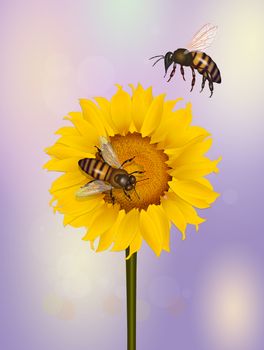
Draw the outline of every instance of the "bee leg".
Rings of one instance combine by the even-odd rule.
[[[213,85],[213,83],[211,79],[209,79],[209,88],[211,92],[210,96],[208,97],[212,97],[214,88]]]
[[[100,148],[96,146],[93,146],[97,149],[98,153],[97,154],[99,158],[100,159],[104,161],[102,154],[102,152]]]
[[[131,158],[126,160],[122,163],[120,167],[121,167],[125,164],[134,160],[135,156]]]
[[[196,79],[195,71],[193,67],[191,67],[192,71],[192,83],[190,92],[192,92],[193,88],[195,84],[195,77]]]
[[[181,66],[180,70],[184,81],[185,81],[184,70],[183,66],[181,64]]]
[[[170,75],[169,79],[166,81],[169,82],[171,80],[175,73],[176,69],[176,63],[174,63],[173,66],[173,68]]]
[[[144,171],[132,171],[134,172],[127,174],[130,175],[137,173],[135,174],[142,174],[146,172]]]
[[[203,76],[201,89],[200,92],[202,92],[204,88],[206,80],[206,78],[207,77]]]
[[[115,197],[113,196],[112,189],[110,191],[110,196],[113,206],[115,203]]]
[[[123,190],[125,195],[127,199],[131,201],[131,196],[128,194],[130,193],[128,193],[124,190]]]

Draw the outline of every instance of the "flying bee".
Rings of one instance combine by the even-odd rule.
[[[134,171],[130,174],[122,167],[126,164],[132,162],[135,157],[126,160],[121,164],[118,159],[116,154],[110,142],[105,137],[100,137],[100,148],[96,147],[98,151],[95,158],[86,158],[79,160],[78,164],[82,170],[93,178],[92,180],[82,187],[76,192],[76,197],[84,197],[104,192],[109,192],[113,204],[115,203],[115,199],[113,195],[113,189],[122,189],[127,199],[132,200],[129,191],[134,190],[138,198],[139,198],[135,188],[137,182],[144,180],[137,181],[136,177],[132,174],[141,174],[145,171]]]
[[[176,63],[180,64],[180,68],[181,74],[185,81],[183,65],[184,66],[190,67],[192,71],[192,79],[191,92],[195,84],[195,69],[203,76],[202,80],[201,93],[204,88],[206,80],[208,80],[209,88],[211,93],[210,97],[212,96],[214,88],[213,83],[221,83],[221,78],[220,71],[216,64],[211,57],[202,51],[209,47],[213,41],[217,31],[217,27],[212,25],[208,23],[203,26],[193,37],[191,41],[187,46],[187,49],[183,48],[180,48],[173,52],[168,51],[165,55],[160,55],[152,57],[149,59],[159,58],[153,65],[153,66],[158,62],[164,58],[165,72],[165,77],[168,69],[173,62],[173,68],[171,72],[169,77],[168,82],[171,80],[175,73],[176,69]]]

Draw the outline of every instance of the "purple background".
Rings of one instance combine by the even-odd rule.
[[[115,83],[122,84],[127,90],[127,84],[141,82],[144,87],[153,86],[154,94],[166,92],[168,98],[182,97],[193,104],[194,123],[208,129],[215,140],[209,157],[215,158],[222,154],[219,174],[209,177],[221,196],[213,207],[201,213],[207,220],[197,234],[190,226],[185,242],[174,228],[171,233],[171,253],[163,253],[159,259],[145,244],[138,255],[138,349],[231,350],[262,350],[264,341],[261,325],[263,321],[263,163],[263,57],[264,52],[263,31],[263,2],[255,0],[235,1],[123,1],[119,0],[81,1],[1,1],[0,21],[1,31],[1,139],[2,166],[1,177],[1,214],[2,218],[1,265],[1,307],[0,348],[6,350],[39,350],[126,349],[125,266],[123,253],[106,253],[95,254],[81,238],[83,231],[63,227],[61,215],[54,215],[48,204],[50,183],[59,175],[45,172],[41,168],[47,157],[42,150],[55,141],[54,131],[68,122],[61,120],[70,110],[79,110],[78,99],[82,97],[104,96],[109,97],[116,91]],[[183,82],[178,69],[174,78],[169,84],[163,79],[164,69],[161,63],[152,68],[148,58],[186,45],[194,33],[207,21],[219,26],[219,32],[212,47],[207,50],[221,69],[223,84],[215,86],[214,96],[209,100],[208,85],[200,95],[201,76],[197,76],[195,90],[190,94],[191,72],[186,69],[187,82]]]

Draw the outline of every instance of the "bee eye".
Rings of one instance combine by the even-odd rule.
[[[132,185],[136,183],[136,179],[135,176],[131,175],[129,178],[130,182],[131,185],[132,183]]]

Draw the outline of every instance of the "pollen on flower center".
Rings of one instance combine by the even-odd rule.
[[[117,135],[110,137],[110,141],[121,163],[128,159],[135,157],[133,161],[124,165],[124,169],[129,173],[136,171],[144,171],[144,174],[135,174],[137,180],[136,187],[136,192],[133,190],[129,191],[132,200],[128,200],[124,194],[123,190],[114,190],[113,192],[116,202],[120,204],[121,209],[123,209],[127,212],[134,208],[145,209],[152,204],[160,204],[160,198],[169,188],[168,183],[171,179],[171,176],[166,172],[169,168],[166,162],[168,160],[168,156],[161,150],[157,150],[157,144],[150,144],[150,137],[144,137],[139,133],[129,133],[125,136]],[[105,201],[110,202],[110,198],[105,195]]]

